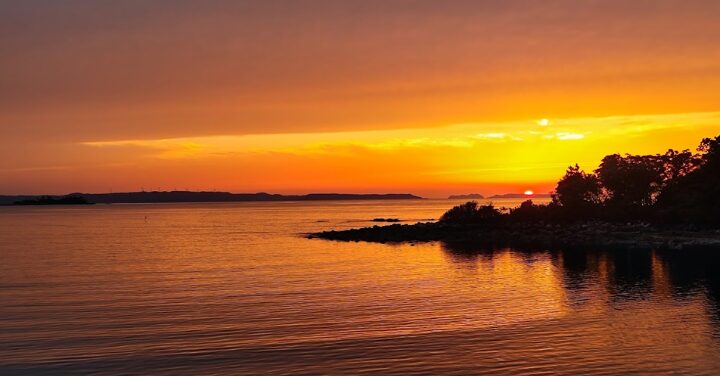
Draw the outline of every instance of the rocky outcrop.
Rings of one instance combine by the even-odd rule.
[[[361,241],[385,243],[441,241],[448,243],[466,243],[494,247],[505,246],[557,248],[568,247],[599,247],[657,249],[720,248],[720,230],[712,229],[700,229],[689,226],[654,226],[643,223],[617,223],[595,222],[565,224],[521,223],[471,226],[465,225],[449,225],[436,222],[409,224],[397,224],[386,226],[377,226],[339,231],[327,231],[309,234],[308,238],[315,238],[342,241]]]

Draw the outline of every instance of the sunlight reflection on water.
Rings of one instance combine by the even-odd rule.
[[[454,203],[446,200],[420,201],[116,205],[75,208],[0,208],[0,373],[145,373],[164,374],[230,373],[234,374],[407,373],[583,374],[654,373],[713,374],[720,364],[719,337],[720,257],[707,253],[535,251],[455,249],[442,243],[391,245],[306,240],[299,234],[324,229],[371,225],[374,217],[396,217],[410,221],[437,217]]]

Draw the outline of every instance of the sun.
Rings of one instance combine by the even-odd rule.
[[[524,193],[524,195],[529,196],[531,196],[535,193],[531,190],[526,190]]]
[[[541,126],[546,126],[550,125],[550,120],[546,118],[544,118],[537,121],[537,124]]]

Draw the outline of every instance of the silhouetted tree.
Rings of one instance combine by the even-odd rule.
[[[677,181],[681,177],[686,175],[693,171],[701,164],[701,160],[700,156],[694,154],[687,149],[680,152],[672,149],[670,149],[663,155],[658,157],[662,159],[664,168],[662,179],[662,185],[661,190]]]
[[[605,205],[614,208],[622,208],[627,214],[627,210],[635,211],[642,207],[651,206],[663,186],[666,165],[661,155],[627,155],[625,157],[615,154],[604,157],[596,172],[605,191],[606,196]]]
[[[600,182],[595,175],[586,173],[577,165],[568,167],[564,176],[560,179],[552,196],[553,203],[562,207],[568,217],[577,218],[585,218],[592,215],[598,205],[601,201],[601,195],[602,191]]]
[[[699,154],[693,157],[689,163],[689,172],[679,176],[662,191],[657,202],[656,215],[661,220],[669,222],[686,222],[700,224],[720,224],[720,136],[713,138],[703,139],[698,148]]]
[[[480,205],[475,201],[470,201],[452,208],[443,214],[440,220],[441,223],[450,224],[470,224],[491,223],[496,221],[502,217],[502,214],[492,204],[484,205]]]

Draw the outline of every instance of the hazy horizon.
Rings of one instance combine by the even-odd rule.
[[[545,192],[534,192],[530,193],[524,192],[504,192],[492,193],[470,192],[458,192],[440,196],[425,196],[417,194],[413,192],[395,191],[384,191],[380,190],[371,192],[337,191],[319,191],[297,192],[278,192],[263,190],[250,192],[246,191],[200,190],[172,189],[153,189],[149,188],[144,190],[122,191],[108,191],[86,192],[78,191],[43,193],[0,193],[0,196],[38,196],[47,195],[56,196],[73,194],[77,193],[82,194],[102,194],[125,193],[158,192],[191,192],[214,193],[249,194],[267,194],[288,196],[318,194],[336,194],[341,195],[345,194],[356,195],[408,194],[417,196],[424,199],[446,199],[454,195],[466,195],[479,194],[487,198],[498,195],[522,195],[531,199],[534,197],[540,197],[552,193],[551,191]]]

